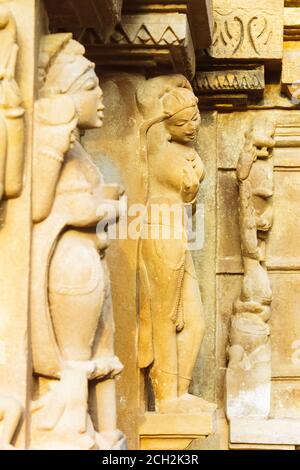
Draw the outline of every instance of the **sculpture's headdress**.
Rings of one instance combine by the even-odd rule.
[[[5,5],[0,5],[0,107],[7,109],[13,109],[12,114],[18,117],[23,115],[24,111],[20,106],[22,102],[22,97],[18,86],[15,80],[15,71],[18,52],[19,48],[17,44],[17,32],[15,20],[12,14]]]
[[[81,44],[73,39],[71,33],[55,34],[47,35],[42,39],[39,62],[39,79],[40,97],[47,97],[59,94],[65,94],[70,91],[79,79],[87,72],[96,66],[84,57],[85,49]]]
[[[185,109],[193,107],[197,107],[198,103],[198,99],[197,98],[192,91],[186,88],[180,88],[178,87],[171,90],[170,92],[166,93],[162,99],[163,109],[165,114],[169,117],[171,117]]]
[[[147,135],[152,126],[163,122],[184,109],[197,105],[198,100],[193,93],[191,85],[187,79],[182,75],[168,75],[146,80],[138,90],[137,95],[137,103],[143,118],[143,122],[140,128],[140,149],[141,161],[146,169],[144,174],[148,173],[147,136]],[[147,194],[149,189],[148,177],[145,177],[145,183]]]

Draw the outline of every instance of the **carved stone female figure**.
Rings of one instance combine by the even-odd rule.
[[[37,105],[36,142],[33,177],[33,209],[35,224],[33,239],[32,316],[33,360],[35,374],[55,379],[53,388],[33,403],[33,448],[109,449],[124,447],[124,436],[116,429],[115,376],[121,372],[122,366],[114,353],[114,327],[108,271],[104,259],[107,242],[96,235],[96,225],[106,217],[101,205],[108,200],[117,210],[120,191],[119,186],[111,187],[105,185],[102,176],[80,143],[75,128],[77,124],[80,129],[101,127],[103,114],[102,94],[93,64],[83,57],[84,48],[67,34],[47,36],[43,41],[41,59],[41,100]],[[87,381],[92,381],[97,397],[98,433],[94,428],[88,410],[89,387]]]
[[[0,138],[1,142],[0,147],[0,201],[3,197],[8,198],[15,198],[20,196],[22,190],[23,180],[24,154],[24,109],[22,106],[22,97],[21,92],[15,78],[18,53],[17,34],[15,19],[9,10],[6,5],[0,5]]]
[[[144,123],[141,130],[142,154],[146,154],[148,177],[147,212],[140,247],[140,313],[139,364],[141,368],[151,367],[150,374],[155,397],[156,410],[160,412],[189,412],[214,411],[215,406],[198,397],[192,395],[188,392],[195,364],[204,335],[204,320],[202,302],[197,278],[192,258],[189,251],[184,219],[184,205],[195,204],[200,184],[204,176],[204,166],[194,146],[200,122],[197,100],[185,78],[180,76],[170,76],[149,80],[145,88],[139,94],[139,100],[144,116]],[[153,236],[153,230],[158,229],[159,237]],[[170,218],[165,218],[163,213],[166,208]],[[170,236],[165,237],[166,228]],[[159,215],[154,211],[158,207]]]

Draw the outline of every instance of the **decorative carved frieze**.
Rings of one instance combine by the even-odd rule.
[[[56,31],[72,31],[77,38],[83,28],[90,28],[96,31],[104,42],[108,39],[113,31],[115,26],[121,20],[121,12],[123,0],[68,0],[66,3],[59,0],[45,0],[45,4],[50,20],[50,27]]]
[[[283,0],[275,0],[271,2],[264,0],[244,0],[242,3],[238,0],[216,0],[214,3],[213,13],[214,17],[214,30],[212,46],[208,50],[209,55],[214,58],[221,59],[228,59],[232,58],[237,59],[282,59],[283,17]]]
[[[103,44],[100,37],[95,34],[95,31],[87,30],[82,34],[81,39],[88,49],[91,57],[98,65],[107,65],[137,67],[144,67],[157,70],[159,66],[170,71],[180,72],[190,79],[194,76],[195,70],[195,54],[188,19],[186,14],[176,13],[147,13],[149,14],[123,15],[122,21],[116,28],[108,45]]]
[[[175,12],[187,14],[195,49],[205,48],[211,45],[213,29],[213,19],[212,0],[183,0],[179,1],[169,0],[162,0],[158,1],[148,0],[124,0],[124,14],[158,13],[173,13]]]
[[[253,66],[249,66],[242,68],[235,68],[230,66],[219,69],[215,68],[208,70],[198,71],[193,82],[193,88],[199,99],[200,106],[206,107],[223,106],[221,105],[236,107],[247,106],[248,102],[252,100],[260,100],[263,96],[265,86],[264,69],[264,65]]]
[[[182,73],[189,79],[193,78],[195,71],[195,48],[206,48],[211,44],[212,36],[212,9],[211,0],[185,0],[178,2],[167,0],[159,2],[149,1],[128,1],[124,2],[122,21],[120,21],[121,1],[114,1],[107,14],[109,0],[103,0],[97,3],[92,1],[72,1],[63,4],[57,0],[46,0],[46,5],[50,18],[50,27],[56,32],[71,31],[76,39],[80,40],[87,48],[89,57],[100,66],[124,67],[148,69],[157,74],[157,67],[162,71]]]

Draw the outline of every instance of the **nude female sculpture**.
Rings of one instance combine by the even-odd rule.
[[[139,351],[139,368],[150,368],[150,376],[155,397],[156,411],[181,413],[208,411],[213,412],[216,406],[189,393],[193,371],[202,342],[205,328],[202,302],[197,278],[191,254],[188,249],[187,233],[184,224],[184,208],[186,204],[195,205],[200,184],[204,177],[204,169],[203,164],[195,148],[195,144],[200,122],[197,100],[187,80],[181,76],[169,76],[149,80],[138,96],[144,120],[141,130],[141,154],[146,163],[148,176],[147,187],[147,213],[144,226],[147,230],[147,236],[141,236],[139,256],[140,302],[139,314],[140,322]],[[168,208],[179,207],[179,217],[166,221],[161,214],[159,218],[153,216],[153,209],[156,206]],[[171,227],[171,236],[167,239],[152,237],[150,231],[157,226],[161,231]],[[175,225],[181,229],[179,238],[173,235]]]

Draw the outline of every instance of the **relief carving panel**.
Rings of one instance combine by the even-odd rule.
[[[272,196],[274,191],[272,150],[275,144],[273,137],[275,130],[274,124],[265,122],[265,127],[254,127],[245,134],[245,142],[237,166],[237,178],[239,186],[239,215],[242,255],[244,272],[240,297],[235,302],[233,308],[234,314],[231,319],[230,344],[228,351],[229,362],[226,377],[226,411],[229,419],[246,416],[263,417],[268,417],[270,411],[271,389],[271,355],[270,328],[268,324],[271,314],[272,290],[266,266],[266,245],[269,233],[273,224]]]
[[[35,142],[33,178],[33,215],[35,224],[33,235],[32,288],[31,306],[32,348],[34,372],[36,376],[49,378],[46,393],[41,389],[37,400],[32,401],[32,447],[38,449],[119,449],[125,446],[124,436],[116,427],[115,377],[121,372],[123,367],[114,353],[114,327],[108,270],[104,259],[108,241],[103,230],[96,234],[96,228],[99,222],[109,224],[113,222],[102,208],[105,200],[118,211],[121,188],[117,185],[105,185],[102,175],[80,143],[80,130],[101,128],[103,116],[102,92],[92,63],[84,57],[85,49],[68,34],[46,35],[42,40],[40,55],[40,97],[35,106]],[[91,389],[96,396],[96,405],[99,422],[93,424],[88,405]]]
[[[247,0],[242,3],[236,0],[216,0],[213,7],[214,15],[214,29],[212,45],[208,50],[209,54],[214,58],[221,58],[250,59],[254,58],[267,59],[278,59],[282,58],[283,38],[283,0],[277,0],[270,2],[265,0],[261,1],[255,1]]]

